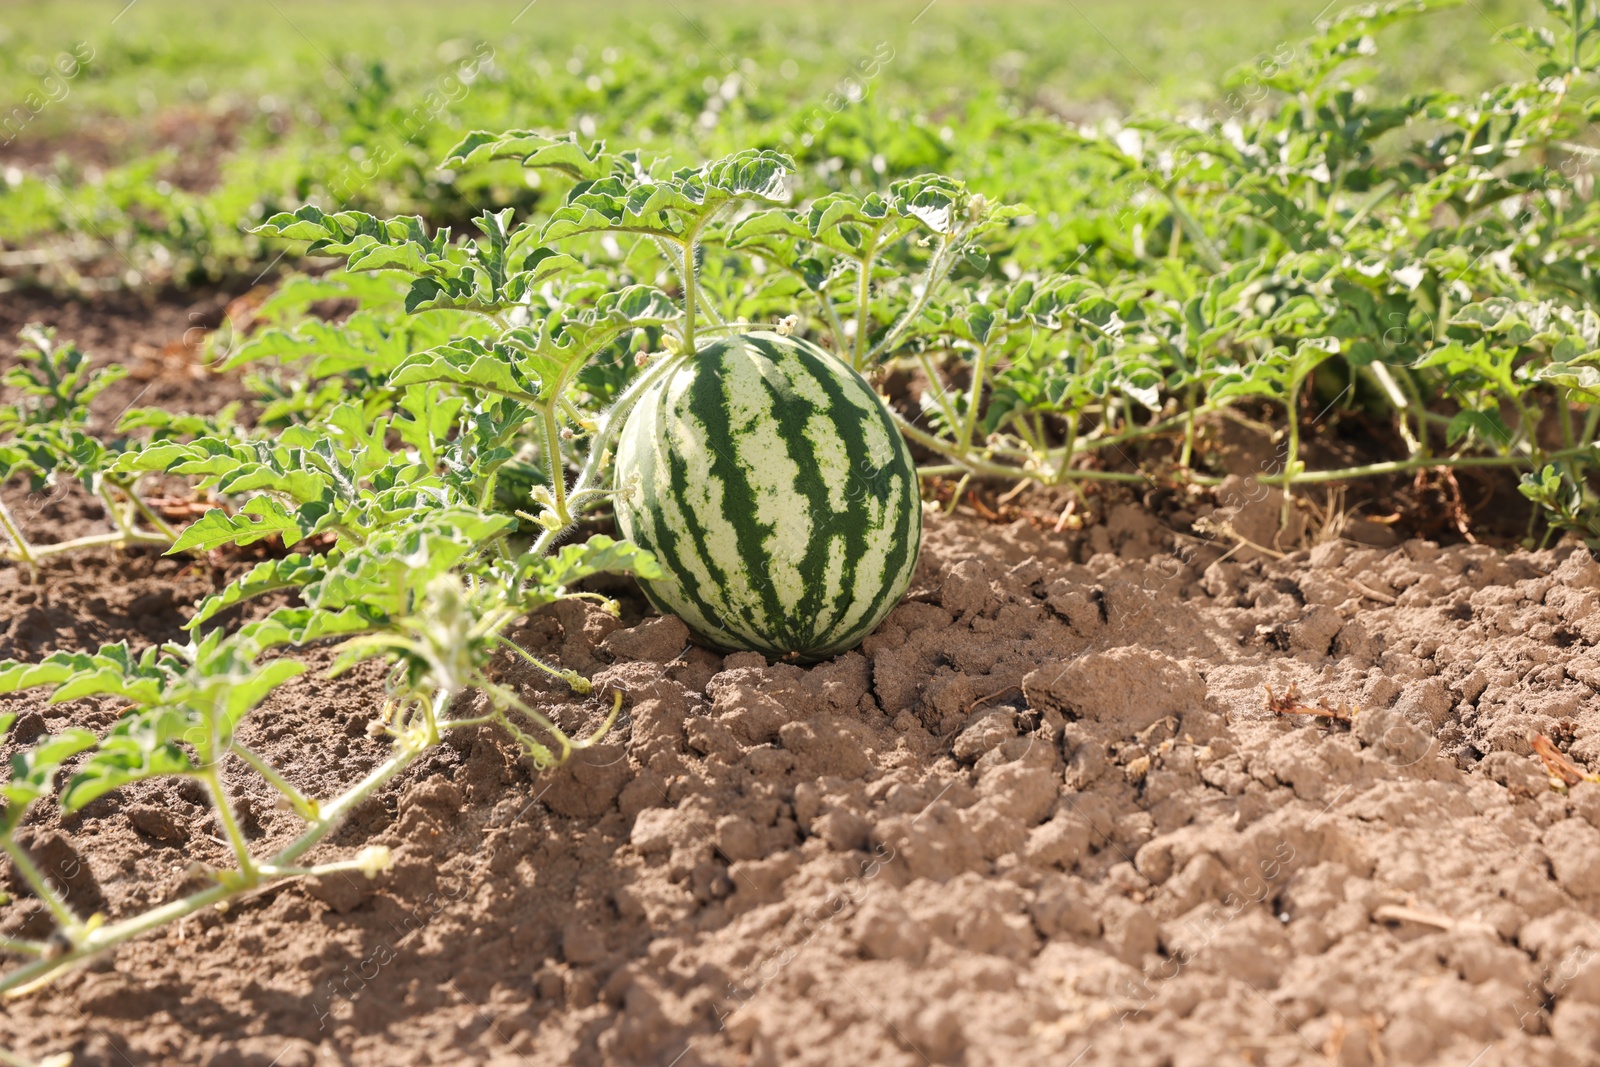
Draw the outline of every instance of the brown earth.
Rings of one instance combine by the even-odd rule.
[[[1543,733],[1583,766],[1600,766],[1600,564],[1571,543],[1535,554],[1413,540],[1382,549],[1336,538],[1278,559],[1167,529],[1133,503],[1109,503],[1083,531],[931,514],[921,567],[908,598],[860,650],[808,670],[695,649],[676,620],[646,617],[636,598],[615,621],[583,601],[557,605],[513,635],[528,648],[628,692],[627,715],[609,742],[556,773],[533,777],[509,739],[488,728],[453,737],[362,810],[317,859],[386,843],[396,858],[387,875],[275,887],[225,913],[195,916],[3,1008],[0,1043],[32,1056],[72,1050],[80,1064],[964,1064],[1600,1064],[1600,784],[1555,791],[1528,738]],[[28,841],[82,910],[125,915],[178,893],[191,863],[224,859],[201,792],[182,782],[127,788],[66,820],[41,811]],[[208,564],[106,552],[52,562],[38,586],[12,566],[0,571],[0,655],[30,658],[53,648],[177,639],[186,606],[224,578]],[[246,736],[305,790],[325,796],[352,782],[382,755],[366,732],[382,694],[371,670],[333,683],[311,674],[277,693],[249,722]],[[119,709],[109,702],[50,706],[19,697],[17,740],[75,723],[105,729]],[[1274,495],[1240,480],[1217,494],[1225,520],[1247,538],[1278,512]],[[288,837],[296,820],[235,767],[258,847]],[[597,712],[507,661],[504,676],[565,722]],[[63,497],[34,515],[38,530],[64,536],[94,521],[92,505]],[[1353,720],[1272,710],[1265,687],[1305,708],[1359,706]],[[158,352],[186,320],[169,309],[144,334]],[[34,923],[32,903],[13,884],[5,930]]]
[[[172,155],[157,177],[185,190],[195,192],[208,190],[216,181],[219,161],[233,148],[240,127],[246,123],[250,114],[243,109],[221,110],[181,105],[152,116],[128,117],[103,117],[50,130],[33,129],[3,147],[0,164],[47,174],[56,169],[96,172],[163,153]]]

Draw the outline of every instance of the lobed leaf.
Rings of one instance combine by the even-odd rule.
[[[0,796],[5,802],[5,808],[0,814],[0,833],[9,834],[15,831],[30,806],[53,789],[55,778],[63,763],[96,744],[97,738],[92,732],[79,728],[70,728],[57,734],[45,737],[33,746],[13,755],[9,780],[0,789]]]
[[[186,774],[196,769],[196,765],[179,744],[189,732],[201,727],[201,720],[194,713],[171,707],[159,707],[135,712],[122,718],[104,738],[98,740],[95,751],[69,780],[61,798],[62,808],[68,812],[74,812],[122,786],[156,776]]]
[[[222,611],[251,599],[274,591],[301,587],[320,576],[324,571],[326,557],[322,555],[305,556],[295,553],[279,559],[268,560],[257,564],[245,574],[233,580],[219,592],[200,601],[194,615],[184,628],[192,630]]]
[[[585,149],[572,133],[550,136],[527,130],[514,130],[498,133],[475,131],[469,133],[448,152],[441,163],[441,167],[469,169],[496,160],[513,160],[526,167],[555,169],[581,180],[596,180],[610,169],[611,161],[605,156],[603,142],[597,142]]]
[[[321,502],[311,503],[293,511],[269,497],[258,496],[251,499],[239,513],[231,514],[220,508],[213,508],[183,531],[169,550],[169,555],[187,551],[207,551],[229,544],[245,546],[272,536],[281,537],[285,546],[291,546],[312,533],[329,513],[328,504]]]

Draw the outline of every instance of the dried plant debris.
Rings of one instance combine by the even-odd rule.
[[[1583,770],[1569,756],[1562,752],[1550,738],[1540,734],[1531,734],[1528,741],[1549,775],[1552,786],[1562,791],[1583,781],[1600,782],[1600,776]]]
[[[1279,715],[1292,716],[1312,716],[1349,727],[1360,709],[1341,702],[1338,706],[1332,705],[1324,698],[1319,698],[1315,705],[1304,704],[1299,698],[1298,683],[1291,683],[1282,696],[1276,696],[1271,684],[1265,685],[1267,710]]]

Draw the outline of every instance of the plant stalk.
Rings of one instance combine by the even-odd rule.
[[[499,643],[517,655],[530,665],[548,676],[566,684],[576,692],[582,694],[590,691],[590,683],[575,671],[557,669],[545,663],[509,639],[497,634],[496,638]]]
[[[239,867],[239,872],[246,882],[253,884],[258,880],[258,871],[249,850],[248,842],[238,821],[233,806],[214,764],[200,775],[212,797],[219,824],[234,854]]]
[[[595,492],[594,482],[599,478],[604,457],[611,448],[628,416],[641,397],[660,380],[678,368],[689,356],[685,352],[674,356],[659,358],[625,390],[608,412],[592,439],[585,464],[571,488],[571,498],[587,497]],[[546,530],[541,531],[531,550],[534,555],[543,555],[566,530]]]
[[[41,957],[45,954],[47,948],[46,943],[14,938],[8,936],[0,935],[0,951],[26,956]]]
[[[253,886],[236,881],[221,883],[122,921],[98,927],[79,937],[70,951],[49,959],[39,959],[0,978],[0,992],[16,995],[46,981],[75,964],[150,931],[250,891]],[[296,876],[294,861],[319,843],[349,815],[350,811],[396,776],[428,748],[429,742],[419,731],[402,738],[393,754],[337,799],[322,808],[321,816],[290,844],[254,868],[262,882]],[[25,856],[19,861],[19,852],[6,836],[0,838],[19,870],[25,872],[32,866]],[[340,869],[337,864],[314,868],[318,872]],[[75,918],[66,912],[71,928],[82,927]]]
[[[258,773],[283,795],[297,813],[308,822],[315,821],[319,816],[318,806],[315,800],[308,798],[259,755],[235,739],[230,750]]]
[[[133,507],[153,528],[157,532],[170,541],[175,541],[178,536],[177,532],[139,496],[132,486],[120,487],[129,498]]]
[[[939,410],[941,416],[952,430],[960,426],[961,421],[950,401],[949,394],[926,351],[918,351],[916,357],[932,392],[933,399]]]
[[[1306,471],[1294,476],[1290,483],[1297,485],[1308,485],[1351,480],[1359,478],[1402,473],[1428,468],[1452,468],[1532,467],[1535,461],[1524,455],[1502,455],[1498,456],[1465,456],[1446,458],[1422,457],[1327,471]],[[1590,455],[1591,449],[1581,447],[1568,452],[1553,453],[1543,458],[1553,461]],[[1265,484],[1282,485],[1286,479],[1280,477],[1259,479]]]
[[[96,495],[100,501],[109,519],[116,527],[124,539],[132,533],[132,526],[129,516],[125,514],[111,495],[109,487],[103,478],[97,478]]]
[[[320,818],[294,841],[272,857],[265,865],[275,867],[288,866],[316,845],[345,819],[352,810],[403,770],[423,752],[431,742],[424,738],[412,736],[403,738],[392,755],[368,773],[366,777],[330,803],[322,806]]]
[[[89,547],[106,546],[121,546],[137,544],[170,545],[172,540],[161,535],[134,529],[126,533],[121,532],[86,536],[63,542],[30,546],[31,563],[50,556],[68,553]]]
[[[571,524],[572,519],[567,509],[567,485],[559,438],[560,428],[558,410],[559,393],[551,401],[545,404],[541,419],[544,436],[546,463],[557,517],[565,527]]]
[[[1227,266],[1201,226],[1183,206],[1170,188],[1162,184],[1161,192],[1168,201],[1170,207],[1183,229],[1187,231],[1202,259],[1213,272],[1219,274],[1227,272]]]
[[[981,403],[984,384],[988,369],[989,345],[981,345],[974,362],[973,374],[966,415],[961,425],[961,437],[959,443],[959,450],[964,456],[970,449],[977,425],[979,408]]]
[[[957,454],[952,446],[936,436],[909,423],[898,412],[891,412],[894,422],[908,438],[953,461],[958,470],[976,475],[999,477],[1011,480],[1024,477],[1044,482],[1046,478],[1043,472],[998,464],[974,457]],[[1063,480],[1094,480],[1124,482],[1132,484],[1148,484],[1152,479],[1139,472],[1089,471],[1073,470],[1057,476]],[[927,468],[929,472],[942,473],[945,468]]]
[[[1287,399],[1287,436],[1285,474],[1289,477],[1282,488],[1283,498],[1280,515],[1280,530],[1288,530],[1293,508],[1293,499],[1291,487],[1294,483],[1293,479],[1299,465],[1298,456],[1300,440],[1299,413],[1299,394],[1306,377],[1298,375],[1291,379]]]
[[[695,327],[697,294],[696,290],[697,280],[695,254],[695,239],[698,232],[698,226],[686,232],[683,240],[681,273],[684,292],[685,315],[683,333],[684,346],[686,351],[692,354],[695,350]]]
[[[877,253],[877,241],[880,230],[876,227],[868,236],[864,244],[867,250],[860,261],[857,298],[856,332],[851,345],[851,367],[859,373],[864,370],[867,347],[868,310],[872,267]]]
[[[905,332],[914,324],[954,265],[953,257],[946,263],[946,253],[956,244],[951,238],[941,237],[939,245],[930,261],[923,291],[908,310],[893,324],[885,334],[867,353],[867,360],[891,353],[894,345]]]
[[[37,557],[34,550],[22,533],[20,527],[4,501],[0,499],[0,526],[10,541],[15,556],[28,567],[31,579],[37,582]]]
[[[1180,454],[1179,465],[1186,469],[1191,466],[1196,435],[1197,403],[1198,382],[1191,382],[1187,390],[1186,399],[1187,414],[1184,423],[1184,439]]]
[[[25,850],[17,842],[8,831],[0,835],[0,846],[11,860],[17,871],[35,894],[47,907],[64,933],[72,940],[77,940],[83,928],[83,923],[69,907]]]

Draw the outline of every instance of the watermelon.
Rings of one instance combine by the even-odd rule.
[[[917,475],[909,452],[881,399],[861,377],[841,361],[806,340],[760,331],[720,338],[701,348],[642,397],[623,425],[616,456],[617,520],[624,536],[655,555],[666,577],[641,583],[654,606],[683,620],[701,641],[719,649],[756,651],[792,662],[812,662],[851,649],[870,633],[906,592],[917,560],[921,536],[921,508]]]

